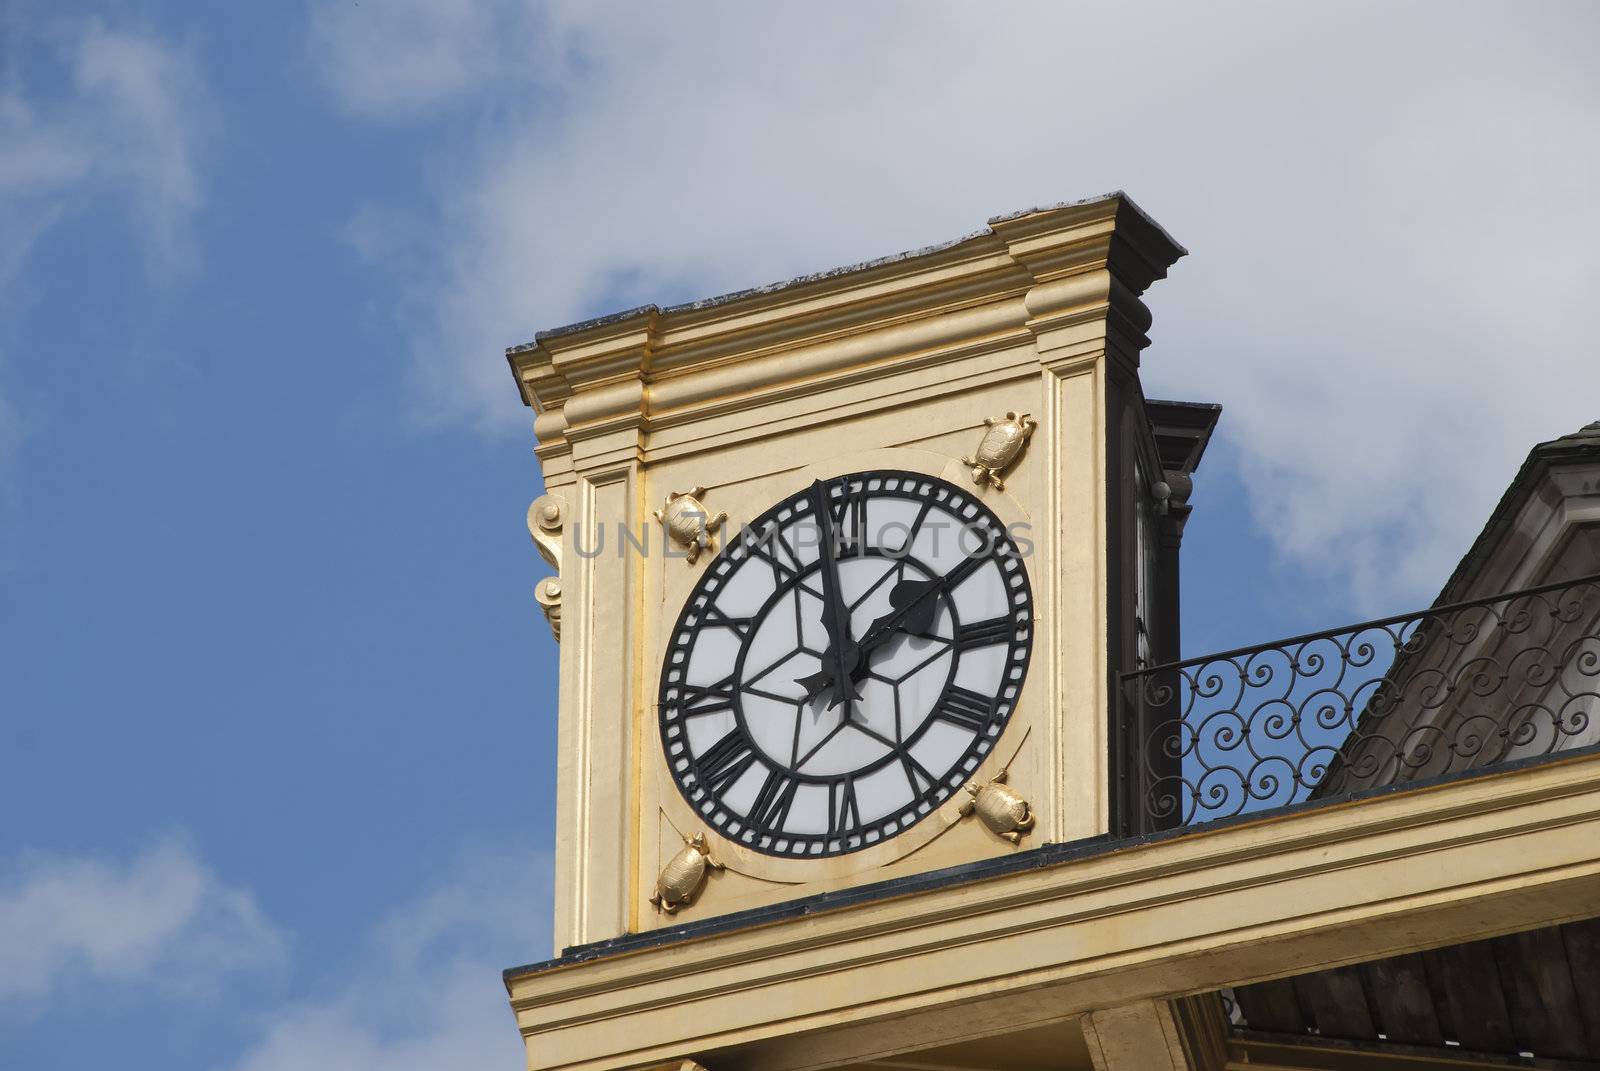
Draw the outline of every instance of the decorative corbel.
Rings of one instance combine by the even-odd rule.
[[[669,537],[685,548],[687,561],[692,565],[696,562],[701,551],[713,549],[711,533],[721,527],[728,520],[725,511],[710,515],[700,499],[707,493],[705,487],[695,486],[684,492],[672,492],[667,495],[663,508],[654,511],[653,517],[664,526]]]
[[[561,535],[567,514],[566,502],[560,495],[546,494],[536,499],[529,507],[527,518],[529,532],[539,553],[556,571],[557,575],[540,581],[535,588],[535,595],[558,642],[560,638],[560,604],[562,589],[560,576],[562,560]]]
[[[1024,450],[1029,439],[1038,425],[1027,414],[1008,411],[1003,419],[986,418],[985,423],[988,427],[975,454],[961,459],[964,465],[970,466],[973,480],[981,486],[986,481],[999,490],[1005,489],[1001,473],[1015,462]]]
[[[1193,488],[1191,475],[1179,470],[1165,470],[1161,481],[1156,482],[1150,490],[1157,503],[1157,511],[1163,516],[1167,515],[1175,508],[1182,509],[1186,507]]]
[[[542,580],[535,586],[535,598],[540,605],[558,643],[561,637],[560,627],[562,587],[560,577],[550,577]]]

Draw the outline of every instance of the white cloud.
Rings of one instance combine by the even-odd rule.
[[[79,987],[86,981],[149,983],[170,991],[205,991],[229,973],[274,966],[284,958],[282,940],[260,911],[250,893],[226,883],[202,863],[184,841],[166,840],[121,863],[90,857],[26,854],[0,868],[0,1002],[41,1000],[68,986]]]
[[[119,202],[142,239],[151,271],[162,277],[184,267],[191,255],[187,227],[202,198],[199,166],[200,148],[212,125],[207,93],[190,55],[182,48],[149,34],[110,29],[96,20],[63,25],[47,39],[28,39],[34,55],[54,58],[64,76],[64,88],[48,97],[28,90],[17,75],[0,87],[0,224],[10,237],[0,252],[0,287],[16,279],[33,245],[56,222],[103,198]]]
[[[525,5],[497,0],[393,0],[364,6],[344,0],[327,0],[311,11],[309,44],[320,75],[339,106],[349,114],[381,120],[412,120],[459,100],[459,96],[499,76],[501,64],[511,63],[518,36],[535,30],[534,24],[519,21],[533,12]]]
[[[105,201],[118,205],[138,239],[149,275],[165,282],[187,271],[195,259],[189,224],[202,203],[201,148],[214,125],[206,89],[187,50],[145,33],[113,30],[96,20],[56,23],[48,34],[27,33],[20,25],[6,25],[13,55],[58,68],[36,82],[60,83],[49,95],[29,87],[23,76],[37,72],[23,64],[12,64],[0,78],[0,322],[11,307],[26,303],[48,285],[71,285],[70,280],[33,278],[25,270],[38,243],[60,222]],[[0,478],[11,463],[25,430],[15,407],[0,396]],[[0,337],[0,371],[8,354]]]
[[[76,92],[103,121],[97,168],[125,191],[130,212],[164,264],[185,256],[185,226],[201,201],[197,159],[198,145],[210,123],[199,76],[186,53],[157,39],[113,32],[92,22],[77,42],[73,73]]]
[[[366,954],[350,978],[323,997],[286,1006],[269,1015],[257,1042],[230,1065],[230,1071],[303,1071],[307,1068],[337,1068],[341,1071],[436,1071],[440,1068],[517,1067],[523,1060],[521,1043],[500,977],[501,969],[522,959],[542,956],[550,941],[550,873],[547,861],[515,852],[479,853],[465,857],[435,889],[377,923]]]
[[[1600,359],[1588,328],[1600,274],[1600,74],[1587,48],[1600,30],[1600,9],[1588,4],[1183,4],[626,5],[415,2],[387,21],[318,12],[312,35],[346,109],[390,119],[450,107],[474,120],[433,127],[445,151],[428,153],[438,195],[433,254],[407,290],[437,295],[414,342],[419,392],[436,416],[504,421],[519,411],[499,351],[539,329],[644,300],[682,300],[957,236],[995,212],[1124,187],[1195,252],[1151,295],[1156,321],[1146,375],[1151,392],[1225,402],[1222,448],[1237,450],[1258,518],[1286,556],[1338,578],[1367,606],[1395,606],[1432,595],[1530,444],[1600,416]]]
[[[253,1042],[227,1065],[230,1071],[303,1071],[307,1068],[337,1068],[341,1071],[433,1071],[448,1067],[516,1067],[522,1059],[520,1041],[501,980],[502,968],[546,955],[550,940],[551,872],[548,857],[518,848],[464,852],[431,889],[375,921],[361,954],[316,995],[244,1018]],[[135,984],[174,996],[206,995],[231,973],[288,966],[287,942],[267,920],[248,891],[222,881],[182,839],[167,839],[125,860],[31,852],[0,863],[0,1003],[30,1008],[88,982]]]

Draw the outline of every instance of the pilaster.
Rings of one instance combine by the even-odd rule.
[[[1046,563],[1040,600],[1041,642],[1054,710],[1049,743],[1056,812],[1051,825],[1069,839],[1094,835],[1110,829],[1110,641],[1121,601],[1112,533],[1118,528],[1118,474],[1112,471],[1121,406],[1130,379],[1137,395],[1138,354],[1147,344],[1151,316],[1139,296],[1186,252],[1130,202],[1119,196],[1050,213],[1031,213],[991,220],[991,228],[1033,282],[1022,300],[1041,371],[1041,450],[1045,466]]]
[[[645,522],[640,437],[645,418],[650,358],[650,315],[540,339],[551,373],[543,383],[552,390],[540,419],[549,438],[541,435],[541,461],[561,460],[567,518],[562,533],[562,638],[560,659],[554,937],[556,950],[614,935],[631,928],[629,879],[639,843],[633,789],[638,765],[635,711],[639,688],[641,560],[620,550],[620,527],[638,532]]]

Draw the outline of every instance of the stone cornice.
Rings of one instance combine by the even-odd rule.
[[[523,399],[538,411],[535,428],[542,460],[570,452],[573,442],[631,427],[646,432],[734,408],[754,408],[771,399],[889,375],[946,356],[1040,340],[1040,350],[1058,350],[1063,357],[1098,348],[1135,360],[1150,319],[1138,296],[1185,252],[1120,192],[1093,200],[1038,209],[996,219],[984,230],[953,243],[769,287],[665,309],[649,306],[540,334],[534,342],[506,351]]]
[[[985,1022],[1022,1023],[1064,1018],[1098,1006],[1209,989],[1559,922],[1589,914],[1600,887],[1600,755],[1589,754],[1139,843],[900,898],[881,899],[508,977],[512,1004],[542,1068],[631,1068],[678,1053],[721,1054],[709,1066],[799,1071],[982,1035]]]

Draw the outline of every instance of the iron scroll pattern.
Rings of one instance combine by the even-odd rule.
[[[1117,719],[1120,823],[1125,833],[1148,832],[1314,800],[1336,799],[1367,789],[1423,780],[1600,743],[1600,575],[1367,622],[1122,674]]]

